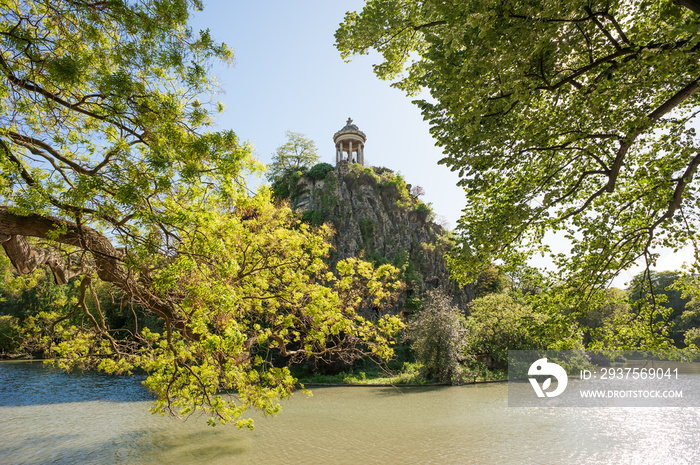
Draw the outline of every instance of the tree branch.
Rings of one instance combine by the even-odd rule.
[[[694,94],[700,87],[698,84],[699,79],[695,79],[675,94],[655,110],[648,115],[645,122],[621,144],[615,159],[611,167],[609,178],[606,188],[607,192],[611,194],[614,190],[616,181],[625,158],[626,154],[638,137],[647,129],[661,118]]]
[[[692,11],[697,14],[700,14],[700,1],[696,0],[672,0],[675,4],[686,8],[691,10]]]
[[[59,243],[80,248],[90,253],[94,261],[94,268],[101,280],[114,284],[153,313],[166,320],[166,324],[174,326],[187,338],[194,340],[198,338],[187,325],[185,320],[179,316],[174,304],[153,294],[142,284],[123,265],[125,254],[114,247],[108,238],[92,228],[65,220],[33,214],[24,216],[11,212],[7,206],[0,206],[0,240],[13,265],[20,273],[27,274],[44,264],[48,264],[57,270],[58,278],[65,282],[79,273],[69,271],[64,260],[57,252],[34,247],[28,242],[27,237],[54,240]],[[83,263],[81,273],[88,271],[90,267]]]
[[[110,119],[104,116],[94,112],[86,110],[80,106],[80,103],[71,103],[48,91],[37,84],[25,79],[21,79],[13,74],[8,64],[0,53],[0,67],[3,73],[9,82],[23,89],[40,95],[47,99],[52,101],[68,109],[85,115],[92,118],[107,122],[128,133],[144,143],[143,134],[139,134],[135,130],[116,121]]]
[[[621,48],[620,44],[617,41],[603,25],[595,16],[589,6],[585,6],[585,11],[589,13],[591,19],[598,28],[606,37],[613,45],[619,51]]]

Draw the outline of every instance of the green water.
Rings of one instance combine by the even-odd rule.
[[[508,408],[506,384],[435,388],[314,388],[312,398],[299,393],[283,404],[283,411],[275,418],[256,417],[256,429],[250,432],[228,427],[207,427],[202,419],[193,417],[184,422],[167,417],[153,416],[147,411],[150,403],[138,380],[109,378],[105,376],[54,373],[36,365],[0,363],[0,464],[12,464],[406,464],[523,463],[668,464],[700,464],[700,408]]]

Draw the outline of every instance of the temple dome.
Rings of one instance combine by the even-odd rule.
[[[347,119],[346,126],[334,134],[333,138],[336,148],[336,164],[342,161],[347,161],[353,163],[357,163],[364,166],[364,145],[366,140],[366,136],[353,122],[351,118]]]
[[[336,143],[341,136],[348,135],[353,135],[357,136],[364,143],[366,140],[366,134],[360,130],[357,125],[353,124],[353,120],[349,117],[347,121],[345,127],[344,127],[334,134],[333,138]]]

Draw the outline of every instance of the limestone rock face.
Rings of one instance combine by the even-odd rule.
[[[430,207],[410,195],[410,186],[398,175],[385,168],[369,168],[343,161],[322,180],[315,180],[307,176],[300,179],[303,184],[299,197],[293,200],[293,206],[311,221],[331,223],[337,232],[332,240],[335,250],[330,258],[333,263],[348,257],[359,257],[379,263],[390,263],[401,269],[407,288],[396,311],[409,311],[419,308],[426,290],[441,288],[453,297],[454,302],[462,308],[474,297],[471,288],[462,286],[450,279],[444,255],[452,246],[447,233],[442,227],[433,222]]]

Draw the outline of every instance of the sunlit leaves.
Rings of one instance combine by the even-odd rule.
[[[246,177],[262,172],[262,165],[252,157],[250,144],[242,143],[232,131],[211,132],[211,112],[223,108],[211,101],[215,81],[207,74],[210,58],[231,61],[231,50],[213,40],[207,30],[196,35],[187,24],[190,8],[201,8],[201,2],[184,0],[81,2],[64,0],[0,1],[0,143],[0,201],[14,215],[36,214],[31,218],[42,226],[21,234],[3,228],[3,235],[35,236],[44,241],[35,249],[55,252],[79,275],[80,298],[25,320],[26,340],[41,348],[61,367],[97,368],[110,373],[148,372],[146,384],[157,397],[155,411],[187,416],[200,409],[208,413],[212,424],[232,422],[243,428],[253,424],[242,416],[247,408],[256,408],[271,416],[279,411],[278,400],[291,394],[295,382],[286,365],[306,359],[353,361],[362,356],[391,357],[391,344],[402,323],[383,311],[399,289],[397,269],[353,260],[335,274],[323,263],[329,251],[327,226],[312,230],[285,206],[275,206],[264,189],[256,195],[246,187]],[[144,328],[134,313],[133,331],[115,330],[105,320],[91,283],[95,274],[115,285],[161,325]],[[316,157],[312,143],[290,132],[293,154],[306,160]],[[48,232],[41,228],[46,222],[64,226]],[[377,322],[360,316],[361,312],[374,313]]]
[[[456,232],[461,243],[451,263],[457,277],[469,282],[494,261],[526,258],[542,251],[542,240],[549,231],[562,234],[571,244],[571,249],[553,257],[568,285],[579,291],[577,300],[591,298],[592,292],[608,285],[611,279],[641,258],[652,267],[656,258],[654,250],[660,246],[678,248],[698,239],[698,195],[696,178],[700,149],[696,134],[700,68],[700,17],[671,1],[634,0],[629,2],[567,1],[529,2],[483,0],[460,2],[372,0],[358,13],[348,13],[335,36],[342,57],[377,50],[385,61],[374,69],[379,77],[409,91],[426,90],[431,97],[416,101],[446,157],[440,161],[459,173],[468,201]]]

